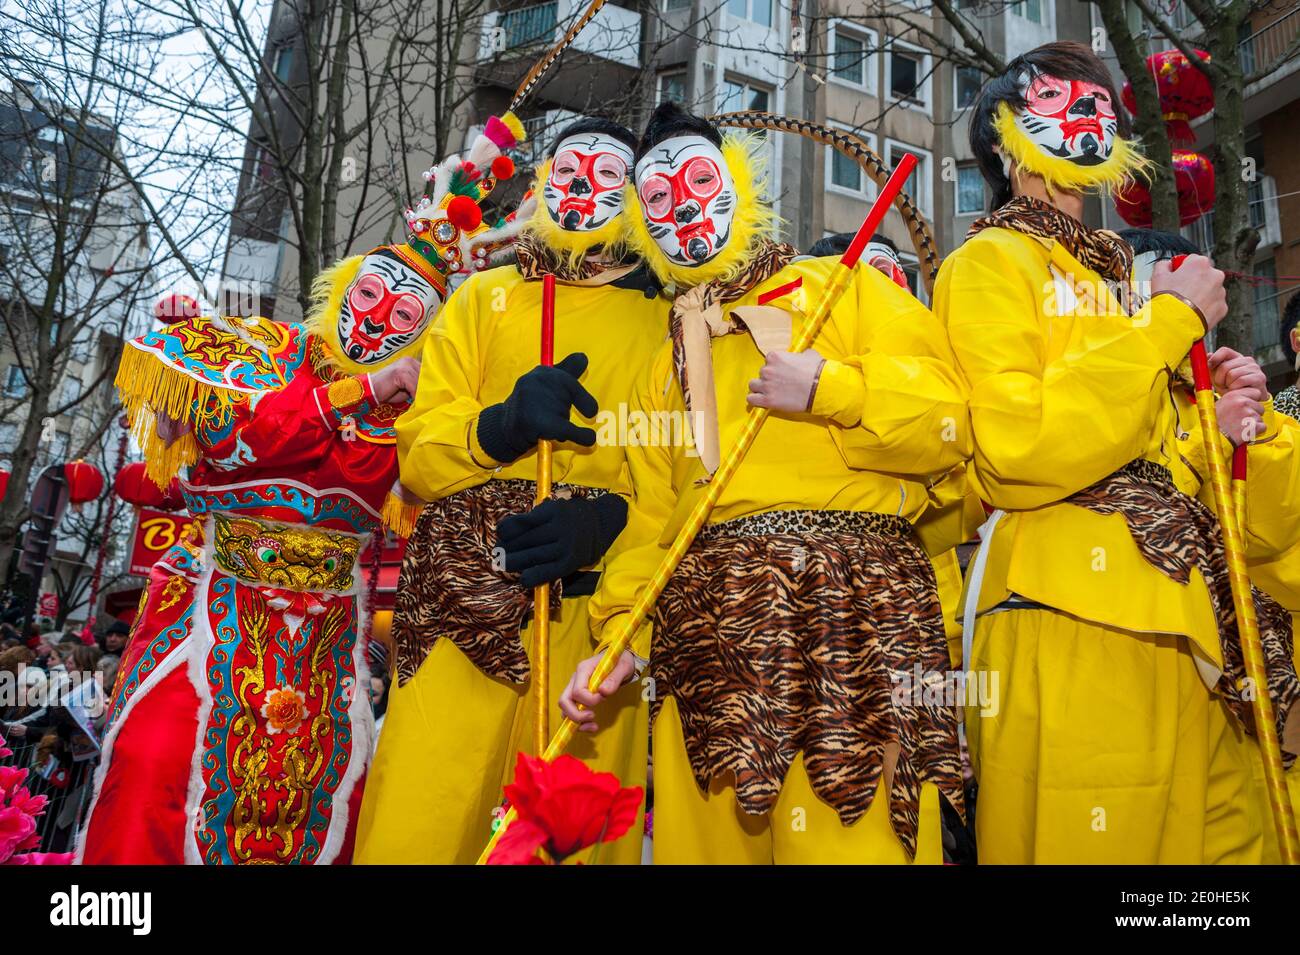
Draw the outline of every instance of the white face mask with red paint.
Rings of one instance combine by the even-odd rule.
[[[1014,111],[1016,125],[1038,148],[1048,155],[1084,166],[1099,165],[1110,157],[1117,137],[1118,123],[1115,105],[1105,87],[1085,81],[1060,79],[1044,73],[1022,78],[1021,91],[1027,104],[1024,109]]]
[[[394,257],[378,253],[372,253],[365,256],[357,273],[344,294],[338,317],[338,335],[341,349],[348,359],[362,365],[378,365],[417,339],[438,311],[442,299],[435,288],[413,268]]]
[[[636,165],[635,183],[647,229],[658,247],[672,264],[687,267],[699,266],[715,258],[730,242],[737,203],[736,188],[721,151],[712,142],[701,136],[687,135],[666,140],[651,148]]]
[[[906,275],[898,255],[893,248],[881,242],[869,241],[866,246],[863,254],[863,258],[869,266],[881,272],[902,288],[911,290]]]
[[[595,132],[571,135],[558,143],[542,190],[545,206],[553,222],[566,232],[595,232],[615,219],[623,210],[625,185],[633,160],[632,150],[624,143],[610,136]]]

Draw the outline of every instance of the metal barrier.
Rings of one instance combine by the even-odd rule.
[[[95,723],[103,693],[74,691],[69,695],[54,695],[47,699],[44,706],[33,705],[0,707],[0,733],[12,754],[0,758],[0,765],[27,770],[24,786],[34,795],[47,797],[48,802],[37,822],[38,843],[33,852],[72,852],[92,794],[94,774],[99,762],[100,752]],[[14,725],[21,725],[25,730],[20,736]]]

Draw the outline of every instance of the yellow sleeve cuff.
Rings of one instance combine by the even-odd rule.
[[[866,387],[859,369],[838,361],[827,359],[821,373],[813,400],[812,413],[821,417],[828,418],[845,427],[854,427],[861,422],[866,396]]]
[[[1278,420],[1278,414],[1275,410],[1271,395],[1263,404],[1262,430],[1251,443],[1260,444],[1268,442],[1277,437],[1280,429],[1280,424]]]
[[[1176,369],[1189,352],[1192,344],[1204,335],[1205,329],[1200,317],[1194,309],[1174,295],[1157,294],[1134,318],[1135,322],[1145,317],[1148,335],[1169,368]]]
[[[473,463],[485,470],[495,470],[503,466],[503,462],[497,461],[481,447],[477,435],[477,417],[469,422],[467,437],[467,449]]]

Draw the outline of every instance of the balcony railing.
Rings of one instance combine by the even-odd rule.
[[[547,2],[506,10],[493,11],[485,18],[479,52],[480,60],[492,61],[510,52],[557,42],[585,4],[577,0],[552,0]],[[635,68],[640,62],[640,13],[609,3],[603,7],[588,27],[575,39],[572,49]]]
[[[506,11],[501,16],[500,20],[502,51],[524,46],[540,41],[551,42],[556,30],[558,2],[548,2]]]
[[[1258,69],[1278,63],[1290,48],[1292,58],[1300,51],[1292,48],[1300,29],[1300,6],[1291,11],[1242,40],[1239,45],[1239,54],[1242,71],[1247,77]]]

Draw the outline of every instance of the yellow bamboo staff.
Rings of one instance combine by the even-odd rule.
[[[710,479],[705,493],[695,507],[631,610],[623,619],[588,681],[588,689],[594,692],[610,674],[637,631],[649,615],[666,585],[752,446],[769,414],[769,409],[752,406],[736,443]],[[809,348],[829,318],[832,310],[850,284],[857,261],[917,164],[916,156],[906,153],[881,190],[849,247],[839,261],[816,306],[790,350],[798,353]],[[541,755],[549,762],[564,752],[574,735],[576,723],[565,718]],[[499,839],[517,815],[511,806],[477,861],[483,865]]]
[[[1231,489],[1228,470],[1219,451],[1220,438],[1212,379],[1204,342],[1198,340],[1191,352],[1197,410],[1217,514],[1222,534],[1246,677],[1252,685],[1251,706],[1258,744],[1262,755],[1267,793],[1283,862],[1291,865],[1300,864],[1300,841],[1285,779],[1285,774],[1252,592],[1246,566],[1243,531],[1246,448],[1244,444],[1234,452],[1234,469],[1240,476]],[[1179,256],[1172,264],[1175,269],[1182,262]]]

